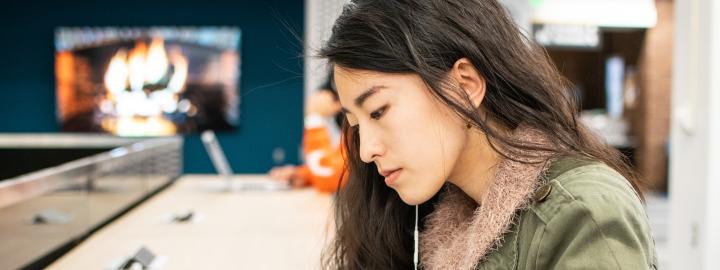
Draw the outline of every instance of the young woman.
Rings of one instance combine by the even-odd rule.
[[[356,0],[348,4],[334,26],[332,36],[320,53],[335,66],[335,81],[347,120],[344,130],[348,176],[346,187],[339,190],[335,208],[336,231],[333,243],[324,253],[325,268],[344,269],[411,269],[415,266],[413,230],[419,225],[419,267],[426,269],[653,269],[656,263],[655,250],[636,177],[618,151],[604,144],[578,121],[578,108],[568,85],[541,48],[521,34],[501,5],[494,0]],[[421,205],[419,219],[416,205]]]

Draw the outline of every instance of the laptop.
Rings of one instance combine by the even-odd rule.
[[[207,130],[201,133],[202,142],[209,156],[216,171],[224,180],[226,184],[226,189],[230,191],[235,190],[259,190],[264,191],[287,190],[291,188],[288,182],[274,180],[265,175],[239,176],[235,176],[229,163],[213,130]]]

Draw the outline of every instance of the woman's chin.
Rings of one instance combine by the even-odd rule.
[[[398,190],[396,190],[398,193],[400,197],[403,202],[409,205],[418,205],[423,203],[427,201],[431,198],[432,198],[432,195],[428,196],[424,196],[416,194],[409,194],[406,192],[402,192]]]

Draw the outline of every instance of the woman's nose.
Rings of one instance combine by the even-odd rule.
[[[367,129],[364,130],[360,129],[360,156],[362,161],[366,163],[370,163],[376,161],[376,159],[384,154],[385,149],[377,133],[371,130]]]

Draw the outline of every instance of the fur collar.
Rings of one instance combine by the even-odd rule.
[[[551,153],[532,153],[532,158],[518,158],[529,153],[520,152],[521,155],[506,153],[510,157],[525,161],[531,161],[535,163],[524,163],[505,158],[496,166],[493,179],[483,200],[479,205],[456,186],[448,183],[433,212],[425,218],[425,229],[420,235],[420,244],[421,264],[424,269],[473,269],[492,252],[502,245],[503,235],[510,229],[517,211],[527,206],[539,184],[538,178],[548,169]],[[549,146],[548,141],[538,132],[519,127],[513,135],[521,141],[536,145]]]

